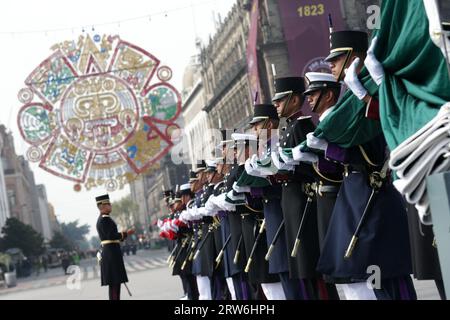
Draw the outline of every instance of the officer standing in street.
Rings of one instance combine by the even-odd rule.
[[[121,251],[120,242],[124,241],[128,236],[134,234],[135,230],[130,228],[128,231],[118,232],[116,223],[111,219],[110,214],[112,209],[109,197],[108,194],[96,197],[96,203],[100,213],[96,226],[99,237],[101,241],[102,249],[100,265],[101,265],[101,285],[104,286],[109,285],[109,300],[120,300],[120,295],[121,283],[126,283],[128,280]]]

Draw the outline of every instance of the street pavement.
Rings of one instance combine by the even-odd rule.
[[[38,276],[34,274],[28,278],[18,279],[17,287],[9,288],[0,288],[0,300],[104,300],[108,298],[108,287],[100,287],[100,273],[96,259],[81,260],[80,267],[71,275],[64,275],[62,268],[50,269],[45,273],[41,272]],[[129,280],[127,284],[132,294],[131,298],[123,285],[120,297],[124,300],[178,300],[183,294],[180,278],[171,275],[172,270],[168,268],[166,261],[169,254],[165,248],[159,250],[139,250],[136,255],[125,256],[124,258]],[[438,300],[439,296],[433,281],[414,281],[419,300]]]

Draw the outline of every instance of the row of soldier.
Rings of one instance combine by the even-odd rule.
[[[288,77],[275,79],[275,94],[271,104],[254,105],[254,117],[249,123],[250,133],[232,133],[234,129],[222,130],[222,138],[217,147],[221,150],[221,157],[207,159],[192,172],[190,180],[175,193],[167,191],[165,195],[171,215],[160,224],[162,237],[174,239],[176,244],[169,258],[174,275],[180,275],[188,299],[296,299],[300,300],[339,299],[338,288],[345,299],[378,299],[409,300],[417,298],[411,275],[420,280],[435,280],[441,298],[445,298],[432,229],[421,224],[415,208],[406,204],[400,193],[394,187],[387,163],[389,154],[383,135],[376,136],[368,142],[355,147],[345,148],[313,135],[316,127],[310,116],[303,116],[301,109],[306,100],[321,122],[328,121],[328,125],[339,127],[340,123],[331,120],[334,107],[341,97],[352,95],[366,105],[366,117],[360,121],[378,121],[378,102],[376,96],[371,96],[358,77],[364,64],[378,86],[384,75],[372,53],[377,39],[368,47],[368,34],[357,31],[340,31],[331,33],[331,50],[326,60],[330,65],[332,74],[311,72],[302,77]],[[284,117],[287,126],[279,128],[280,122]]]

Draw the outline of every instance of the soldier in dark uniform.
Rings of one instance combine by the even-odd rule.
[[[130,235],[134,234],[134,229],[122,232],[118,232],[116,223],[111,219],[110,214],[112,209],[110,204],[109,195],[103,195],[96,198],[97,206],[100,212],[96,227],[102,245],[101,262],[101,285],[104,286],[109,285],[109,300],[120,300],[120,291],[121,283],[126,283],[128,280],[121,251],[120,242],[125,240]]]
[[[186,207],[183,213],[187,213],[190,227],[192,228],[193,236],[192,242],[189,247],[187,261],[191,262],[191,271],[194,278],[197,284],[197,276],[201,273],[200,259],[193,259],[193,257],[201,240],[202,235],[200,222],[197,218],[196,220],[192,219],[192,214],[194,210],[195,212],[197,198],[196,194],[200,188],[200,182],[196,170],[190,178],[188,183],[181,186],[182,191],[182,200]],[[197,286],[198,289],[198,283]]]
[[[346,299],[416,299],[415,291],[410,277],[411,263],[405,205],[401,196],[394,188],[387,170],[386,143],[381,133],[367,142],[350,148],[344,148],[310,135],[306,138],[308,147],[325,151],[325,157],[345,165],[347,169],[335,205],[324,242],[318,266],[318,270],[337,283],[342,283]],[[376,98],[369,95],[357,78],[360,67],[359,63],[364,59],[368,44],[366,33],[350,31],[339,31],[331,34],[332,45],[330,55],[326,58],[330,63],[335,80],[340,80],[346,68],[345,81],[347,85],[358,99],[367,103],[366,117],[376,116]],[[380,282],[372,290],[367,287],[366,280],[375,271],[379,269]],[[368,272],[368,267],[380,268]],[[355,231],[360,224],[358,235]]]
[[[187,263],[183,265],[185,260],[186,260],[189,244],[191,240],[191,230],[183,224],[177,223],[179,226],[176,236],[177,249],[174,253],[174,257],[172,275],[179,275],[182,280],[185,295],[181,300],[195,300],[198,295],[196,297],[196,286],[195,279],[192,279],[191,268],[191,264]],[[172,213],[170,217],[175,223],[179,218],[181,211],[185,208],[181,200],[181,192],[177,191],[173,198],[169,200],[169,206]]]
[[[282,183],[282,208],[285,224],[285,234],[289,257],[289,272],[291,278],[300,280],[302,299],[319,299],[319,290],[322,279],[316,271],[316,266],[320,251],[319,247],[317,229],[317,213],[315,202],[311,203],[305,212],[309,187],[314,180],[313,168],[310,164],[301,163],[295,167],[295,171],[277,180]],[[307,133],[314,131],[315,127],[310,117],[302,116],[301,109],[304,102],[304,79],[300,77],[287,77],[275,79],[275,95],[272,100],[280,118],[286,118],[287,126],[280,130],[280,148],[294,148],[306,139]],[[291,254],[297,238],[297,234],[304,214],[306,214],[301,234],[299,235],[301,245],[294,258]]]
[[[231,213],[225,210],[219,210],[218,213],[221,223],[221,233],[224,252],[219,264],[223,265],[224,278],[225,276],[228,288],[231,294],[233,299],[242,300],[243,298],[241,279],[241,271],[233,261],[234,259],[236,245],[240,235],[235,231],[234,236],[230,222]],[[221,132],[221,140],[217,147],[222,154],[222,158],[223,163],[219,163],[218,169],[224,176],[223,181],[216,186],[214,190],[214,196],[217,197],[226,193],[229,185],[230,191],[232,187],[228,181],[230,177],[230,171],[233,167],[235,162],[234,152],[232,155],[233,147],[233,141],[231,137],[232,130],[223,129]]]
[[[203,277],[201,278],[205,283],[205,287],[203,290],[208,293],[204,293],[204,299],[212,300],[212,294],[214,285],[213,281],[215,265],[214,261],[215,259],[215,252],[214,231],[217,227],[213,216],[204,216],[204,209],[206,202],[213,193],[214,186],[208,177],[214,177],[208,174],[211,170],[211,166],[207,166],[210,160],[205,160],[205,167],[201,172],[202,181],[204,181],[202,188],[203,191],[200,197],[200,203],[198,207],[198,211],[201,216],[201,221],[202,239],[197,250],[198,254],[193,258],[200,260],[201,269],[200,274]],[[209,281],[205,281],[207,276]],[[214,168],[212,172],[216,172]]]
[[[181,299],[187,299],[187,288],[185,280],[182,275],[180,269],[180,265],[178,261],[181,254],[183,238],[179,237],[172,240],[168,238],[169,243],[168,247],[171,253],[169,260],[172,265],[173,261],[172,276],[180,276],[182,283],[184,295]],[[164,198],[167,208],[169,211],[168,219],[172,220],[176,218],[175,209],[175,200],[177,196],[173,194],[173,190],[165,190],[163,193]],[[165,234],[161,233],[160,234],[161,237],[165,238]]]
[[[192,224],[188,221],[183,221],[190,227],[186,231],[188,238],[184,239],[185,243],[182,247],[184,251],[179,259],[181,273],[187,285],[187,292],[189,300],[198,300],[199,298],[198,285],[197,287],[196,275],[193,262],[189,258],[193,250],[192,248],[196,241],[195,237],[195,233]],[[183,213],[185,213],[188,206],[193,203],[193,195],[191,191],[191,184],[187,183],[180,186],[180,192],[181,202],[179,210],[180,213],[177,219],[181,219]],[[196,178],[195,172],[191,172],[189,181],[194,182]]]
[[[217,214],[217,210],[212,212],[205,212],[205,218],[211,219],[210,225],[211,231],[210,238],[212,238],[213,245],[210,246],[208,254],[204,256],[208,259],[208,264],[211,263],[212,265],[211,279],[212,297],[213,300],[222,300],[228,293],[224,272],[223,263],[216,264],[215,260],[223,246],[221,226],[220,218]],[[216,160],[206,160],[207,167],[205,171],[209,185],[204,197],[205,203],[211,198],[215,196],[215,190],[217,186],[223,182],[223,177],[222,170],[217,170],[218,165]],[[218,167],[222,168],[222,164]]]
[[[199,300],[211,300],[212,295],[211,292],[211,285],[210,276],[212,272],[213,264],[207,263],[210,261],[206,256],[207,254],[202,253],[203,250],[198,251],[203,244],[204,239],[206,239],[204,244],[209,247],[208,251],[213,243],[211,236],[206,237],[209,227],[209,221],[204,221],[198,210],[200,208],[204,205],[203,199],[203,195],[205,192],[208,184],[205,172],[206,164],[203,159],[202,162],[197,165],[196,171],[198,180],[195,181],[191,186],[191,191],[195,194],[195,198],[194,202],[190,208],[191,212],[196,216],[196,219],[192,221],[197,231],[197,238],[196,247],[194,254],[193,264],[197,280],[197,285],[199,292]]]
[[[281,184],[276,182],[276,179],[271,178],[272,182],[270,186],[262,187],[260,193],[262,195],[264,210],[264,216],[266,228],[266,241],[268,248],[273,244],[273,248],[268,256],[269,266],[269,273],[278,275],[283,288],[285,299],[292,300],[299,299],[302,297],[298,280],[289,278],[288,251],[284,231],[284,227],[280,225],[284,223],[281,202],[282,189]],[[264,156],[263,152],[271,153],[272,147],[271,143],[272,139],[272,130],[277,130],[279,125],[279,118],[275,107],[272,104],[254,105],[254,114],[250,124],[260,139],[260,134],[263,130],[267,130],[265,137],[267,141],[263,146],[259,156]],[[252,188],[253,193],[259,193],[258,188]],[[277,239],[274,238],[278,231]]]
[[[245,193],[245,203],[236,206],[236,213],[240,214],[242,227],[242,240],[246,258],[245,261],[245,272],[252,287],[254,294],[254,299],[259,300],[263,299],[263,291],[267,294],[268,298],[272,298],[271,287],[282,286],[278,276],[269,273],[269,265],[265,258],[267,250],[267,242],[265,241],[266,233],[265,227],[262,201],[261,197],[255,197],[250,193]],[[244,172],[244,163],[251,155],[257,152],[257,139],[256,135],[250,134],[238,134],[236,133],[232,135],[237,147],[237,160],[242,172]],[[258,238],[258,233],[262,234]],[[237,192],[235,188],[233,192]],[[253,250],[253,257],[251,255]]]
[[[293,160],[302,160],[301,157],[308,162],[312,163],[315,174],[316,184],[315,193],[316,191],[318,234],[320,247],[322,248],[336,200],[337,195],[342,181],[344,166],[328,160],[322,155],[316,155],[312,153],[299,153],[295,155],[300,159]],[[305,74],[305,79],[307,86],[304,95],[306,96],[312,112],[318,114],[320,122],[326,118],[333,110],[339,98],[341,88],[340,84],[331,74],[325,73],[310,72]],[[340,300],[335,284],[326,283],[327,290],[323,290],[322,299]]]
[[[230,273],[234,284],[236,299],[239,300],[249,300],[254,297],[254,293],[248,282],[248,276],[244,273],[245,264],[247,260],[243,239],[242,226],[242,219],[240,213],[237,211],[228,211],[227,215],[230,228],[231,239],[229,245],[233,257],[230,264]],[[225,177],[226,193],[233,192],[233,185],[239,178],[244,170],[244,166],[237,165],[236,148],[233,144],[233,164],[231,165],[230,172]]]

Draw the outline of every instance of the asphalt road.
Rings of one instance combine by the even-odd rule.
[[[108,298],[108,288],[100,286],[99,270],[95,259],[83,260],[72,275],[64,275],[62,268],[51,269],[46,273],[41,272],[38,276],[34,275],[24,279],[19,279],[17,286],[12,288],[0,288],[0,300],[104,300]],[[132,294],[132,298],[128,294],[123,285],[121,296],[123,300],[178,300],[182,295],[182,288],[180,279],[171,275],[171,270],[167,267],[166,260],[168,253],[164,248],[160,250],[140,250],[136,256],[125,256],[125,263],[129,279],[128,286]],[[419,300],[436,300],[440,298],[432,281],[416,281],[415,285]]]

